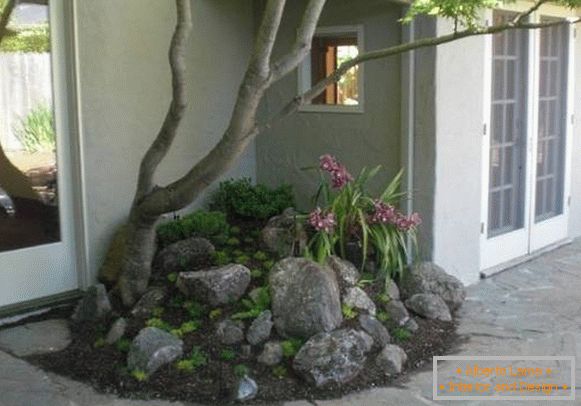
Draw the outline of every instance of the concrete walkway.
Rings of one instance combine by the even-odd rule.
[[[474,285],[468,288],[468,298],[460,312],[460,322],[459,333],[465,338],[456,355],[477,355],[504,356],[535,355],[576,356],[577,343],[581,343],[581,239],[572,244]],[[143,402],[117,399],[113,396],[97,394],[89,387],[58,376],[40,371],[24,362],[0,352],[0,406],[61,405],[99,406],[140,405],[157,406],[182,404],[155,401]],[[348,396],[339,400],[315,402],[317,406],[336,406],[359,405],[369,406],[390,405],[491,405],[484,401],[432,401],[432,373],[431,368],[413,375],[399,387],[379,388]],[[442,374],[452,376],[457,366],[446,363],[440,370]],[[546,401],[517,402],[513,400],[502,404],[547,405]],[[284,403],[287,406],[306,406],[314,404],[301,401]],[[581,404],[581,393],[578,401],[563,401],[556,404]],[[581,377],[581,366],[577,366],[576,375]]]

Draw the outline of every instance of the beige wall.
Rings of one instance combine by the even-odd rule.
[[[89,265],[91,275],[95,275],[115,226],[123,221],[132,199],[139,161],[161,125],[171,93],[167,51],[175,20],[175,8],[172,2],[164,0],[80,0],[77,14],[80,80],[82,147],[87,225]],[[190,106],[178,138],[168,157],[161,166],[157,181],[162,184],[183,174],[217,141],[225,127],[250,49],[253,30],[253,18],[250,0],[192,0],[194,25],[188,59]],[[254,145],[232,173],[253,177],[255,173]]]
[[[294,185],[300,207],[305,208],[309,207],[310,198],[316,190],[317,175],[312,172],[304,172],[299,168],[315,165],[320,155],[327,153],[334,154],[354,172],[358,172],[363,166],[375,166],[381,163],[386,169],[386,175],[377,180],[383,184],[401,168],[401,62],[399,56],[393,58],[371,62],[365,65],[365,112],[361,114],[347,114],[300,112],[290,117],[270,131],[259,136],[257,143],[257,172],[259,181],[272,185],[287,183]],[[352,25],[363,24],[366,49],[375,49],[397,44],[401,41],[401,26],[397,21],[401,16],[400,7],[383,1],[373,0],[358,0],[356,5],[350,0],[328,0],[319,26]],[[268,92],[264,109],[266,115],[272,114],[297,94],[297,74],[292,74]],[[288,48],[293,39],[305,1],[297,0],[288,8],[279,37],[277,48],[278,54]]]

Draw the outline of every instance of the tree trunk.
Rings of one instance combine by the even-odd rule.
[[[127,305],[135,303],[147,289],[151,273],[151,265],[155,251],[155,227],[159,218],[145,218],[141,216],[138,209],[133,209],[126,227],[125,244],[120,265],[120,274],[118,284],[119,290],[123,303]]]

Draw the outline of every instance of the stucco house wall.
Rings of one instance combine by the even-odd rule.
[[[351,171],[357,172],[364,166],[384,165],[385,171],[375,185],[385,184],[387,180],[398,172],[402,165],[401,154],[401,61],[399,56],[365,64],[364,79],[365,113],[328,113],[298,112],[267,132],[257,138],[257,173],[258,181],[271,185],[286,183],[293,185],[300,208],[309,208],[312,195],[316,192],[318,178],[315,173],[303,171],[299,168],[316,165],[321,154],[330,153],[337,156]],[[329,0],[321,18],[319,26],[364,25],[365,49],[375,49],[401,43],[401,26],[397,21],[401,16],[401,6],[377,0],[358,0],[356,7],[350,0]],[[274,114],[298,93],[298,75],[294,72],[268,92],[262,111],[264,118]],[[298,0],[289,4],[278,38],[275,51],[278,55],[288,49],[295,37],[295,31],[306,1]]]
[[[100,0],[77,2],[78,77],[80,98],[82,171],[86,209],[86,230],[89,276],[95,276],[114,230],[127,214],[133,196],[139,162],[160,126],[171,96],[170,76],[167,53],[175,22],[175,7],[159,0]],[[250,0],[193,0],[193,27],[188,55],[188,91],[190,103],[183,125],[172,149],[160,167],[157,182],[162,184],[182,175],[217,142],[225,128],[251,47],[253,35],[253,12]],[[252,145],[231,175],[255,178],[255,151]]]

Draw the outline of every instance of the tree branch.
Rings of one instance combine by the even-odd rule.
[[[8,1],[4,8],[0,17],[0,43],[6,34],[7,30],[7,26],[9,22],[13,12],[17,4],[17,0],[8,0]]]
[[[322,11],[325,4],[326,0],[310,0],[303,15],[301,23],[298,30],[295,42],[289,52],[274,63],[272,67],[272,81],[273,83],[284,77],[298,66],[299,63],[307,56],[311,49],[313,37]]]
[[[260,77],[267,78],[270,74],[270,63],[272,52],[284,10],[286,0],[268,0],[257,36],[255,46],[250,65]]]
[[[581,22],[581,17],[574,20],[562,20],[539,23],[511,22],[500,25],[487,27],[476,30],[469,29],[460,31],[434,38],[425,38],[408,43],[361,54],[357,57],[345,62],[326,78],[320,81],[304,93],[296,97],[267,122],[256,129],[256,133],[261,133],[275,125],[279,121],[297,111],[301,106],[310,102],[320,94],[330,85],[335,83],[347,72],[352,68],[360,64],[370,61],[384,58],[423,48],[436,46],[455,41],[463,38],[493,34],[513,29],[539,29],[553,26],[575,24]]]
[[[532,14],[538,10],[541,6],[549,1],[550,0],[538,0],[534,5],[527,10],[523,12],[517,14],[513,20],[513,24],[518,24],[523,22]]]
[[[153,177],[158,166],[169,150],[177,133],[179,125],[187,107],[186,84],[186,64],[185,60],[187,43],[192,28],[191,9],[191,0],[176,0],[177,16],[177,24],[171,42],[169,56],[172,78],[172,100],[161,128],[156,138],[144,156],[141,162],[135,199],[139,201],[153,189]]]

